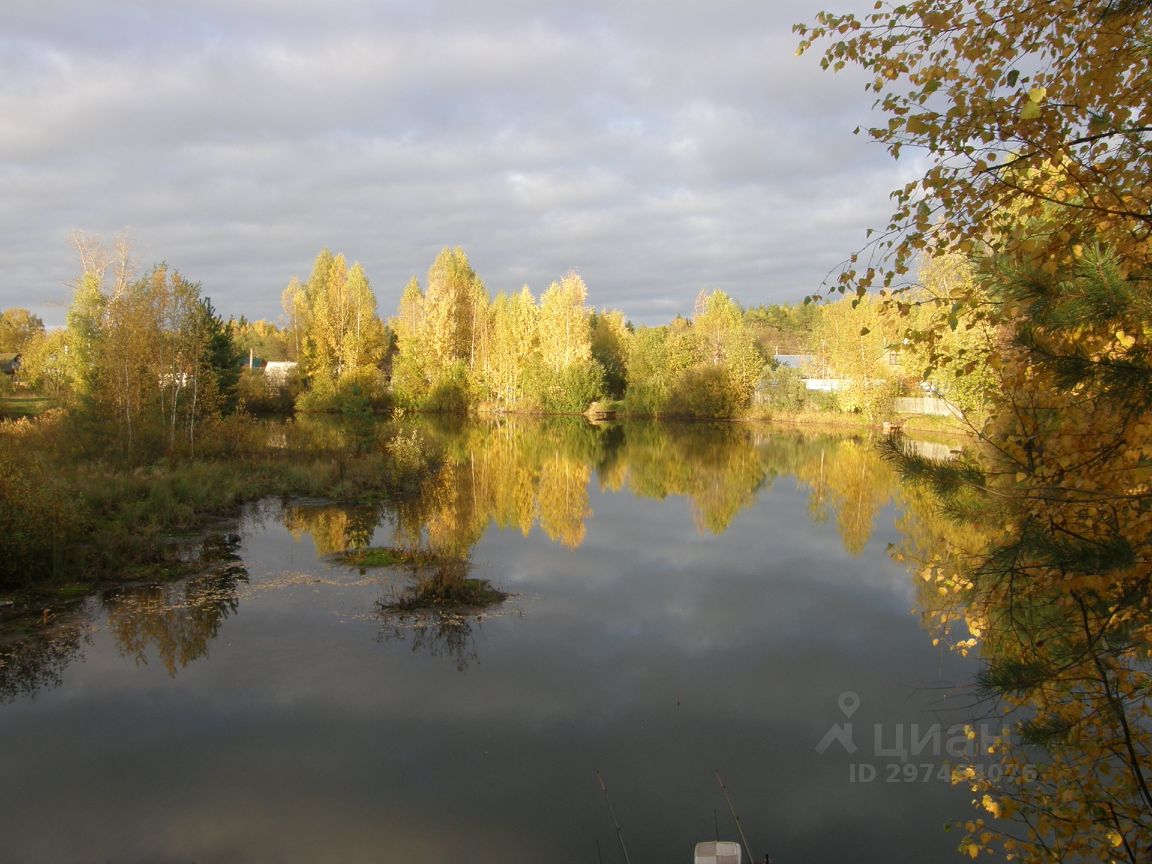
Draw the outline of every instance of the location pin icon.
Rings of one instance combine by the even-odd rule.
[[[861,701],[859,695],[853,691],[843,691],[838,698],[838,706],[846,718],[850,718],[859,707]]]

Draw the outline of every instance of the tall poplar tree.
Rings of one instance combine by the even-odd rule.
[[[750,405],[754,390],[765,364],[765,358],[751,330],[746,324],[744,310],[724,291],[716,290],[709,293],[701,292],[698,298],[696,313],[693,320],[693,328],[700,340],[704,354],[703,364],[724,369],[731,408],[735,411],[744,410]]]
[[[484,285],[473,269],[464,251],[457,247],[442,250],[428,271],[424,305],[423,337],[429,348],[430,378],[435,381],[452,363],[461,363],[470,371],[474,366],[488,298]]]
[[[308,281],[302,285],[293,281],[285,291],[284,303],[300,333],[301,359],[309,376],[333,381],[362,367],[373,367],[381,361],[386,345],[383,326],[376,313],[376,300],[362,266],[355,262],[350,269],[344,256],[323,248],[316,258]]]
[[[392,369],[392,382],[394,395],[404,404],[419,405],[427,395],[428,389],[427,369],[429,365],[427,356],[428,346],[424,339],[425,324],[424,295],[416,277],[412,277],[403,290],[397,315],[390,322],[397,339],[397,352]]]
[[[540,298],[539,331],[541,355],[546,368],[557,373],[579,362],[591,360],[591,319],[592,311],[587,304],[587,288],[582,278],[576,272],[569,272],[558,282],[553,282]]]
[[[540,364],[538,342],[538,309],[530,290],[526,286],[514,295],[499,294],[489,309],[490,348],[488,352],[483,377],[490,397],[502,407],[515,407],[524,403],[527,397],[526,387],[530,375]]]
[[[592,357],[591,309],[587,306],[587,288],[582,278],[575,272],[570,272],[549,287],[540,298],[538,334],[543,377],[539,386],[539,395],[544,408],[564,412],[581,412],[602,393],[604,370]]]

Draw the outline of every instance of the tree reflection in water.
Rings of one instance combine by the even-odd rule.
[[[868,439],[783,431],[742,424],[629,423],[598,427],[579,419],[516,418],[452,424],[435,419],[405,417],[394,422],[398,434],[424,466],[399,498],[364,506],[302,501],[281,509],[281,520],[298,540],[308,535],[323,557],[384,543],[395,575],[412,575],[406,590],[377,599],[380,642],[400,641],[466,669],[479,662],[475,629],[485,612],[505,599],[494,594],[484,602],[465,602],[478,583],[468,576],[472,550],[490,528],[540,533],[559,546],[574,549],[586,541],[593,482],[605,493],[625,491],[644,499],[682,498],[689,503],[698,532],[720,534],[775,483],[788,483],[805,494],[811,520],[834,525],[848,554],[861,554],[885,505],[893,504],[901,539],[897,553],[911,564],[918,609],[934,636],[964,652],[979,648],[985,672],[971,691],[1028,718],[981,756],[993,764],[957,764],[955,778],[971,786],[982,814],[964,823],[968,855],[996,844],[1025,860],[1075,859],[1077,854],[1133,862],[1152,860],[1152,709],[1149,565],[1142,547],[1124,546],[1115,539],[1141,535],[1152,522],[1144,485],[1128,496],[1114,495],[1108,509],[1072,496],[1047,508],[1053,519],[1039,522],[1031,499],[1012,494],[1015,480],[954,463],[952,489],[977,488],[981,494],[966,497],[905,479]],[[234,564],[183,581],[110,591],[100,599],[55,610],[54,620],[12,615],[0,626],[0,701],[11,701],[59,683],[64,669],[80,655],[101,604],[121,653],[142,663],[155,654],[170,675],[205,654],[227,618],[237,610],[245,572]],[[378,447],[381,435],[357,435],[349,447]],[[325,446],[338,447],[342,438],[325,425]],[[1075,527],[1078,539],[1052,531]]]
[[[207,655],[209,643],[217,636],[224,620],[239,609],[237,588],[248,579],[244,568],[234,561],[203,574],[171,583],[118,588],[107,591],[99,598],[61,607],[11,615],[0,623],[0,703],[9,702],[61,684],[65,668],[82,657],[96,627],[96,609],[102,608],[113,637],[123,655],[133,657],[137,663],[146,663],[152,650],[172,677],[187,664]]]
[[[1152,612],[1146,551],[1128,540],[1141,537],[1149,521],[1146,497],[1116,496],[1110,500],[1080,479],[1069,494],[1053,486],[1038,494],[1022,489],[1013,473],[998,471],[994,458],[941,469],[897,454],[909,475],[929,479],[938,489],[906,489],[900,553],[910,564],[918,585],[918,604],[933,635],[964,654],[979,647],[982,669],[975,690],[987,713],[1003,718],[1004,733],[981,749],[978,758],[955,766],[952,779],[971,788],[978,814],[963,822],[962,850],[974,857],[994,848],[1019,861],[1121,861],[1139,864],[1152,860]],[[1115,471],[1101,474],[1103,484],[1122,474]]]
[[[424,417],[399,420],[400,434],[421,442],[429,467],[411,493],[385,504],[351,506],[317,502],[286,506],[283,521],[298,539],[309,534],[322,556],[367,547],[381,525],[393,524],[391,544],[398,548],[463,560],[491,525],[527,533],[538,526],[549,539],[573,549],[582,545],[592,513],[589,492],[594,473],[600,490],[611,492],[627,490],[640,497],[659,500],[681,496],[689,501],[697,528],[701,533],[724,534],[736,516],[754,503],[758,492],[785,476],[809,492],[811,517],[819,523],[833,515],[846,550],[857,555],[867,542],[881,507],[897,498],[898,478],[868,439],[765,430],[742,424],[636,422],[597,427],[579,418],[509,418],[452,425]]]
[[[508,418],[473,422],[409,416],[375,425],[301,422],[292,428],[295,435],[307,435],[319,452],[367,453],[397,439],[420,451],[405,457],[422,465],[406,488],[389,500],[368,504],[304,501],[284,504],[278,516],[296,539],[310,538],[321,557],[367,549],[382,539],[401,561],[420,563],[413,586],[426,594],[454,587],[476,589],[467,575],[471,551],[491,526],[527,534],[536,528],[561,547],[578,548],[584,541],[592,512],[590,491],[594,482],[602,492],[626,491],[646,499],[685,498],[700,533],[720,534],[772,484],[786,478],[808,493],[810,515],[817,521],[834,520],[846,550],[857,555],[867,542],[881,507],[900,498],[897,476],[867,440],[783,431],[743,424],[633,422],[596,426],[580,418]],[[235,564],[187,580],[107,591],[100,601],[121,653],[141,663],[156,655],[170,675],[205,654],[224,622],[238,607],[237,589],[247,575]],[[475,661],[474,617],[460,612],[497,604],[503,597],[490,596],[480,603],[443,603],[439,608],[391,607],[384,597],[378,610],[385,619],[385,638],[409,638],[415,648],[452,657],[463,667]],[[82,653],[84,628],[59,625],[52,632],[8,626],[0,677],[9,699],[59,680],[60,670]]]
[[[633,422],[599,428],[579,419],[510,418],[433,431],[424,437],[438,452],[440,469],[429,473],[417,493],[397,504],[397,543],[413,547],[424,541],[433,551],[465,556],[491,524],[527,533],[536,525],[557,543],[576,549],[583,542],[591,513],[589,485],[595,471],[600,489],[611,492],[627,490],[640,497],[659,500],[680,496],[689,500],[698,531],[722,535],[736,516],[754,503],[757,493],[779,477],[791,477],[810,492],[812,514],[820,522],[832,511],[847,550],[858,555],[870,535],[879,509],[894,498],[899,480],[868,440],[761,429],[742,424]]]
[[[45,610],[15,614],[0,621],[0,704],[31,696],[43,689],[48,689],[61,684],[64,670],[75,660],[81,658],[84,646],[90,643],[93,621],[91,606],[86,602],[73,604],[55,611]]]
[[[109,627],[123,655],[131,657],[139,664],[146,664],[150,651],[154,651],[171,677],[191,662],[207,655],[209,643],[217,636],[224,621],[239,609],[238,587],[249,580],[245,569],[237,563],[231,563],[212,571],[174,583],[112,590],[104,594],[103,601]]]
[[[466,558],[448,558],[434,561],[430,567],[414,566],[410,582],[399,593],[377,602],[378,612],[386,623],[381,636],[385,639],[404,639],[411,634],[413,652],[425,650],[435,656],[450,656],[454,661],[461,672],[478,659],[471,625],[472,619],[480,623],[487,611],[501,606],[510,596],[485,580],[470,577],[471,561]]]
[[[354,505],[323,503],[294,503],[285,505],[281,513],[281,520],[295,539],[299,540],[306,536],[310,536],[319,555],[326,556],[366,547],[371,543],[376,527],[386,516],[384,508],[378,505]]]
[[[378,642],[396,641],[409,642],[412,653],[426,652],[435,657],[446,657],[453,661],[458,671],[464,672],[473,664],[479,662],[473,630],[473,620],[469,615],[439,610],[424,610],[413,612],[400,612],[394,611],[382,613],[383,625],[377,636]],[[477,615],[474,620],[478,625],[482,619]]]

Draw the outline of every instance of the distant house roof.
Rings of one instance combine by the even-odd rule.
[[[22,355],[18,353],[5,353],[0,355],[0,372],[11,375],[15,374],[19,370],[21,363]]]
[[[795,369],[799,369],[809,365],[816,361],[816,356],[807,354],[775,354],[774,359],[780,365]]]
[[[286,380],[290,372],[298,367],[297,361],[268,361],[264,366],[264,373],[267,379],[281,383]]]

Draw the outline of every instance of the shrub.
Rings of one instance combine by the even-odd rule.
[[[757,385],[755,400],[758,406],[777,411],[798,411],[804,408],[808,401],[808,393],[799,370],[781,365],[774,368],[766,366]]]
[[[654,417],[662,413],[666,399],[665,390],[661,382],[653,381],[646,381],[637,383],[630,383],[627,388],[624,401],[625,411],[631,416]]]
[[[700,366],[687,371],[670,394],[666,407],[666,414],[698,418],[725,418],[735,416],[742,408],[732,386],[726,369],[720,366]]]
[[[454,362],[447,367],[433,386],[421,407],[429,411],[448,413],[463,413],[469,409],[469,385],[464,363]]]
[[[304,378],[298,370],[291,370],[281,381],[268,377],[263,370],[244,368],[241,372],[237,385],[237,395],[240,409],[253,414],[271,414],[284,415],[292,413],[296,401],[304,389]]]
[[[65,550],[80,536],[79,517],[75,505],[58,482],[44,468],[39,459],[5,453],[0,455],[0,589],[18,587],[59,574],[63,570]]]
[[[604,392],[604,369],[598,361],[589,359],[575,362],[561,370],[544,376],[541,394],[541,405],[544,410],[553,413],[581,413]]]
[[[855,379],[850,382],[848,387],[837,392],[837,402],[844,411],[861,414],[871,421],[876,421],[892,412],[895,399],[900,391],[899,383],[889,379]]]
[[[807,394],[808,406],[813,410],[818,411],[837,412],[841,410],[839,402],[834,392],[818,391],[811,391]]]
[[[391,407],[391,400],[383,374],[373,367],[365,367],[344,373],[336,381],[326,376],[317,376],[311,388],[296,399],[296,410],[307,413],[367,414],[386,410]]]
[[[416,409],[422,408],[427,396],[428,387],[423,368],[416,359],[408,353],[401,352],[393,359],[391,381],[393,398],[398,406]]]

